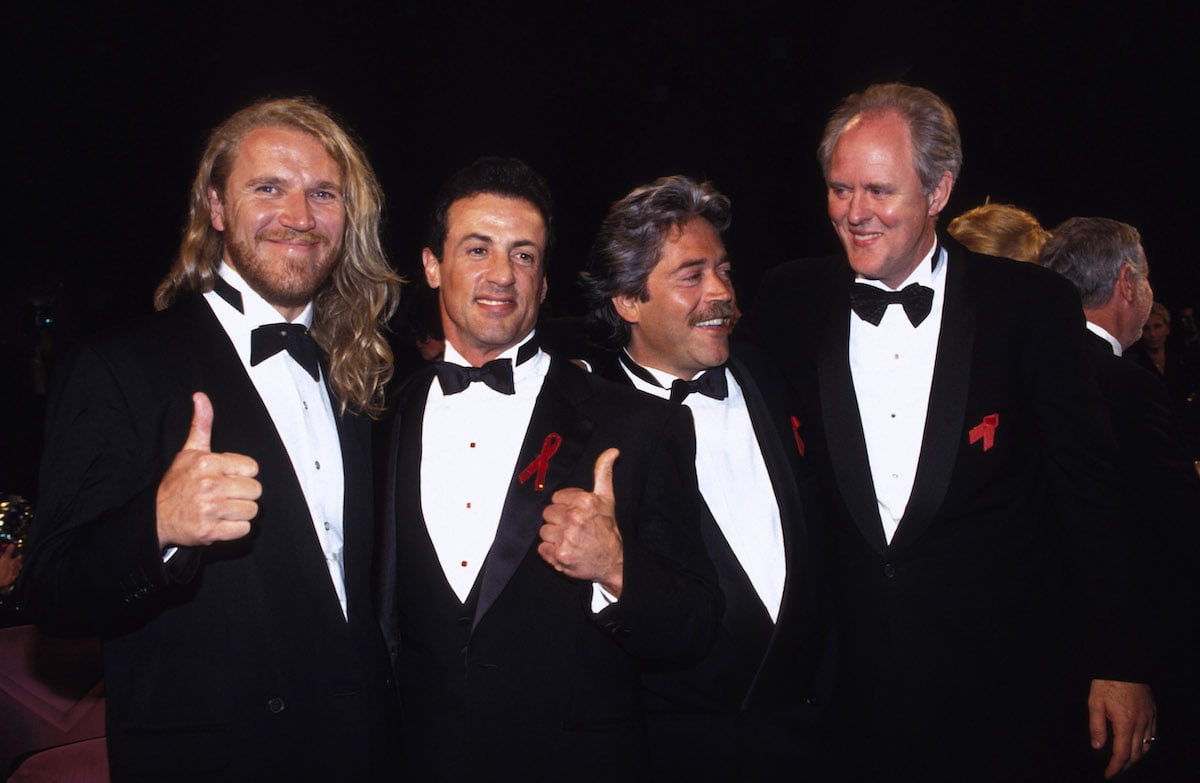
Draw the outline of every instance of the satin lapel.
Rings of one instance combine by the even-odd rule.
[[[212,448],[214,452],[231,452],[253,455],[259,464],[259,480],[270,483],[259,502],[259,525],[272,525],[271,534],[287,541],[292,553],[292,577],[301,583],[309,594],[308,600],[313,609],[327,614],[328,627],[338,627],[344,621],[304,495],[285,447],[267,410],[220,323],[203,300],[198,300],[199,327],[194,353],[207,381],[206,391],[213,405],[214,417]]]
[[[380,619],[393,656],[398,654],[399,605],[398,598],[402,577],[412,574],[407,565],[420,557],[429,558],[437,571],[441,571],[436,551],[428,535],[421,505],[420,489],[423,419],[433,372],[431,368],[406,382],[394,402],[396,412],[389,436],[383,513],[380,537],[376,588]]]
[[[804,534],[803,514],[795,484],[795,477],[800,470],[799,458],[786,401],[777,397],[768,401],[760,387],[741,362],[734,358],[729,363],[730,369],[743,392],[756,438],[772,483],[780,510],[785,546],[788,550],[788,570],[790,582],[794,565],[791,561],[791,546],[802,541]]]
[[[819,398],[825,442],[842,501],[865,540],[882,555],[887,546],[879,513],[849,361],[849,288],[853,280],[848,268],[834,293],[820,339],[817,356]]]
[[[617,384],[633,388],[633,383],[628,374],[623,367],[617,353],[611,352],[598,357],[593,365],[593,374]]]
[[[778,621],[770,624],[770,639],[743,701],[744,708],[760,687],[770,687],[774,669],[768,672],[768,662],[773,661],[770,652],[787,624],[798,600],[793,593],[803,583],[808,567],[805,558],[808,553],[808,528],[795,482],[800,470],[798,453],[786,400],[778,395],[768,400],[761,387],[739,361],[735,358],[730,360],[730,369],[742,390],[758,442],[779,506],[780,521],[784,530],[784,555],[787,570]],[[766,610],[759,601],[764,620],[770,620]]]
[[[974,293],[969,279],[970,271],[969,261],[955,244],[943,241],[948,253],[945,301],[921,451],[910,499],[892,542],[892,551],[899,552],[916,541],[932,522],[946,494],[964,430],[964,419],[970,379],[976,316]]]
[[[719,585],[725,598],[724,612],[721,622],[727,631],[730,639],[744,650],[747,658],[761,660],[770,642],[774,626],[767,611],[748,576],[710,510],[705,503],[701,526],[701,537],[717,572]]]
[[[375,525],[372,510],[372,475],[369,424],[365,418],[348,412],[339,415],[334,402],[336,423],[342,455],[344,482],[343,517],[344,550],[343,555],[343,568],[347,594],[347,613],[356,615],[363,608],[371,605],[369,593],[370,585],[371,559],[374,546]],[[335,398],[330,390],[331,401]]]
[[[574,471],[594,426],[577,406],[590,393],[579,370],[566,362],[554,359],[534,408],[513,474],[495,537],[484,566],[478,601],[473,625],[474,629],[508,583],[537,540],[542,521],[542,511],[554,493]],[[518,475],[541,455],[547,436],[555,432],[562,440],[557,450],[549,460],[544,487],[536,488],[536,475],[522,484]]]

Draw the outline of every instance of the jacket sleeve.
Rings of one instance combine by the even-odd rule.
[[[595,620],[631,654],[646,661],[685,663],[702,658],[713,641],[724,606],[716,576],[701,539],[702,500],[696,481],[694,427],[688,409],[682,406],[655,406],[653,410],[669,414],[660,431],[646,430],[645,434],[653,443],[648,459],[641,465],[617,465],[613,475],[623,474],[618,489],[618,518],[624,545],[624,584],[620,601],[595,615]],[[622,500],[622,491],[636,500]]]
[[[175,434],[180,446],[187,432],[179,430],[180,407],[149,393],[136,362],[118,352],[88,347],[80,349],[57,377],[48,404],[46,434],[38,500],[20,588],[21,604],[34,623],[50,632],[65,634],[109,634],[128,624],[138,623],[170,601],[169,594],[193,578],[200,558],[195,550],[179,549],[166,563],[158,547],[156,520],[157,485],[175,453],[162,448]]]

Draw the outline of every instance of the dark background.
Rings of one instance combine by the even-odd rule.
[[[386,189],[389,256],[401,268],[418,258],[425,209],[435,187],[449,172],[482,154],[515,154],[545,173],[557,193],[560,239],[551,282],[560,302],[607,205],[640,183],[671,172],[710,178],[734,200],[734,267],[749,288],[769,264],[833,247],[814,150],[825,119],[841,97],[874,81],[901,80],[930,87],[956,108],[964,140],[965,166],[946,217],[991,198],[1030,208],[1048,228],[1071,215],[1102,215],[1131,222],[1142,230],[1160,297],[1173,301],[1196,295],[1200,280],[1193,260],[1188,195],[1196,178],[1194,150],[1198,14],[1181,3],[1131,3],[1120,13],[1095,10],[1105,4],[1027,2],[910,6],[845,3],[809,9],[793,3],[569,3],[547,13],[512,3],[233,3],[121,12],[120,5],[9,11],[7,158],[16,164],[7,210],[6,268],[121,292],[117,309],[148,307],[149,293],[175,251],[193,170],[208,128],[260,95],[312,94],[332,107],[361,137]]]
[[[1142,231],[1158,298],[1173,306],[1200,299],[1200,270],[1192,257],[1195,112],[1198,12],[1186,3],[1124,3],[1118,13],[1102,3],[831,4],[810,8],[798,3],[565,3],[547,12],[529,4],[411,1],[396,3],[233,3],[16,7],[4,11],[8,198],[3,209],[6,242],[1,255],[6,378],[19,377],[18,336],[28,331],[28,291],[39,292],[52,309],[62,338],[77,336],[149,308],[151,291],[176,250],[192,175],[208,129],[245,104],[264,95],[313,94],[340,115],[360,136],[387,192],[385,245],[395,266],[412,274],[420,252],[425,209],[441,178],[483,153],[521,156],[547,176],[557,196],[558,244],[550,265],[552,307],[561,314],[578,310],[573,279],[607,205],[638,184],[672,172],[712,179],[734,202],[734,223],[728,241],[744,301],[764,269],[787,258],[826,252],[836,245],[824,214],[824,191],[814,152],[825,119],[840,98],[875,81],[902,80],[934,89],[957,110],[966,160],[945,219],[990,198],[1028,208],[1049,228],[1072,215],[1101,215],[1130,222]]]

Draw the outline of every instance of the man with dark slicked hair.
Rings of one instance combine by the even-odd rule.
[[[545,262],[551,223],[549,194],[543,179],[517,159],[483,158],[450,178],[437,196],[423,258],[425,280],[439,294],[446,360],[412,377],[399,394],[389,450],[385,529],[395,540],[385,548],[393,648],[406,720],[402,743],[412,779],[464,781],[542,779],[605,781],[644,779],[647,768],[639,677],[641,669],[696,660],[711,642],[720,608],[719,592],[698,533],[700,510],[692,459],[694,446],[687,412],[596,378],[540,350],[534,331],[546,289]]]

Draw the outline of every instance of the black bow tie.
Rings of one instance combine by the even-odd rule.
[[[708,369],[699,377],[690,381],[678,379],[672,382],[669,398],[671,402],[682,403],[690,393],[697,392],[714,399],[723,400],[728,396],[728,386],[723,366]],[[618,356],[619,361],[625,366],[630,373],[650,385],[660,388],[664,388],[654,375],[633,360],[623,349]]]
[[[863,283],[855,283],[850,290],[850,307],[859,317],[878,327],[888,306],[892,304],[901,304],[909,320],[914,327],[918,326],[930,313],[935,292],[930,288],[917,283],[913,283],[898,291],[890,291]]]
[[[281,351],[286,350],[312,377],[315,381],[319,379],[320,367],[318,346],[305,327],[301,324],[289,323],[279,323],[261,326],[254,329],[251,335],[251,366],[255,366]]]
[[[692,393],[699,393],[712,399],[723,400],[728,396],[728,387],[724,367],[710,368],[697,378],[689,381],[677,379],[671,384],[670,402],[681,403]]]
[[[491,360],[480,367],[466,367],[449,362],[438,362],[435,369],[444,394],[453,395],[465,390],[471,383],[481,381],[490,388],[502,394],[511,395],[515,393],[511,359],[504,358]]]
[[[515,393],[512,361],[506,358],[492,360],[479,367],[467,367],[449,362],[438,362],[434,367],[444,395],[454,395],[466,389],[471,383],[481,381],[490,388],[502,394],[511,395]],[[517,353],[516,365],[521,365],[538,353],[538,342],[534,339],[530,339],[520,346]]]

